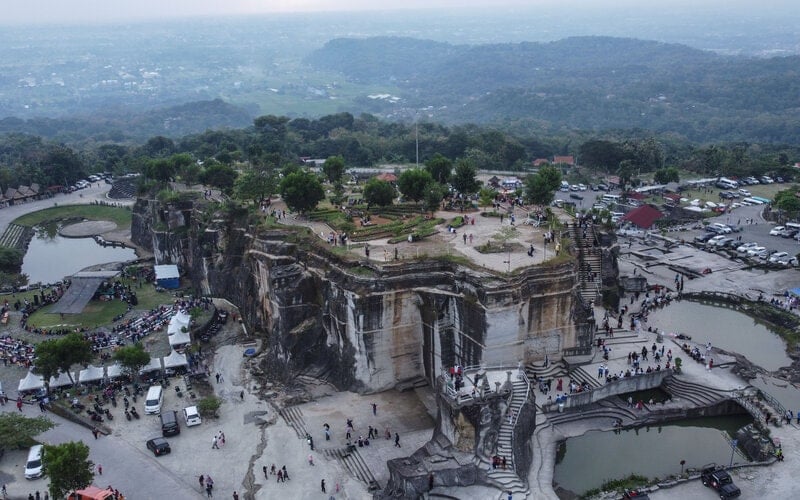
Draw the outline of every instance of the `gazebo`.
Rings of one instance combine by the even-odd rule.
[[[187,356],[174,350],[172,350],[170,354],[163,358],[163,364],[165,369],[173,369],[183,367],[187,367],[188,363]]]
[[[154,371],[161,371],[162,369],[161,358],[153,357],[155,358],[151,358],[150,362],[145,366],[139,370],[140,374],[148,373]]]
[[[123,370],[121,365],[117,363],[107,366],[106,370],[107,378],[112,379],[120,378],[123,374]]]
[[[51,389],[54,388],[69,386],[73,385],[73,381],[70,380],[69,375],[65,372],[59,372],[58,377],[51,377],[49,381],[49,386]]]

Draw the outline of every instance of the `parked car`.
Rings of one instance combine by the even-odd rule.
[[[785,259],[781,259],[776,261],[777,264],[789,267],[789,266],[793,267],[797,267],[798,265],[798,261],[797,257],[788,257]]]
[[[749,242],[741,245],[736,248],[737,252],[741,253],[745,253],[748,250],[755,247],[759,246],[760,245],[756,242]]]
[[[158,437],[151,439],[146,442],[147,449],[153,452],[154,456],[159,456],[171,453],[171,449],[169,444],[167,440],[161,437]]]
[[[761,253],[766,252],[766,248],[762,246],[757,246],[747,250],[746,253],[748,257],[754,257]]]
[[[799,230],[786,227],[780,234],[781,237],[786,238],[792,238],[797,235],[798,232],[800,232]]]
[[[712,232],[706,232],[706,233],[699,235],[694,238],[695,243],[704,243],[706,242],[710,239],[716,236],[716,233]]]
[[[783,226],[777,226],[770,230],[769,234],[773,236],[780,236],[781,232],[784,231],[785,227]]]
[[[763,176],[758,179],[760,180],[762,184],[769,184],[774,183],[774,180],[768,176]]]
[[[751,192],[749,190],[745,189],[739,189],[738,192],[740,195],[748,197],[752,196]]]
[[[585,191],[587,190],[587,186],[581,183],[577,185],[579,186],[578,187],[579,191]]]
[[[718,232],[722,234],[730,234],[733,230],[728,226],[724,224],[720,223],[713,223],[709,226],[717,228]]]
[[[722,237],[714,242],[712,245],[717,248],[722,248],[730,245],[736,241],[732,238],[728,237]]]
[[[602,191],[607,191],[608,189],[608,187],[604,184],[597,184],[596,186],[597,190]]]
[[[717,469],[716,464],[702,469],[701,476],[702,484],[717,491],[721,499],[727,499],[739,497],[741,493],[740,489],[734,484],[729,474],[724,469]]]
[[[199,425],[202,423],[201,418],[199,414],[197,406],[184,407],[183,412],[184,416],[187,427],[192,426]]]
[[[776,263],[781,260],[788,260],[789,256],[790,255],[786,252],[776,252],[771,255],[770,256],[768,260],[771,263]]]
[[[577,193],[570,193],[570,195],[569,195],[571,199],[579,200],[583,200],[584,199],[583,196]]]

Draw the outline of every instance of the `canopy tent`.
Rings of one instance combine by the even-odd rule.
[[[82,383],[91,382],[101,380],[104,378],[104,367],[97,367],[92,365],[88,365],[86,369],[80,371],[79,376],[79,382]]]
[[[69,375],[65,372],[59,372],[58,377],[51,377],[49,383],[49,388],[56,388],[73,385],[73,381],[70,380]]]
[[[144,367],[139,370],[139,373],[142,374],[153,371],[158,371],[162,370],[161,358],[151,358],[150,362]]]
[[[178,332],[169,336],[169,343],[171,347],[179,346],[187,344],[190,342],[190,336],[188,332]]]
[[[44,380],[41,375],[37,375],[29,371],[24,379],[21,379],[18,386],[18,392],[30,391],[37,390],[44,387]]]
[[[187,326],[174,321],[170,321],[167,332],[170,337],[174,334],[179,333],[181,332],[183,328],[187,328]]]
[[[798,297],[800,297],[800,287],[798,287],[796,288],[790,289],[789,292],[790,293]]]
[[[188,366],[187,356],[176,351],[172,350],[169,356],[163,357],[163,364],[165,369],[181,367]]]
[[[171,322],[175,322],[179,323],[184,326],[188,326],[191,320],[191,316],[184,311],[180,311],[171,318]]]
[[[120,364],[117,363],[110,365],[106,368],[107,376],[110,379],[115,379],[121,377],[123,374],[123,370]]]

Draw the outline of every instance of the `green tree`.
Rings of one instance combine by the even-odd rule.
[[[216,187],[224,192],[229,194],[233,187],[238,174],[232,167],[214,161],[208,166],[207,166],[201,174],[200,179],[203,184]]]
[[[21,266],[24,254],[18,249],[12,247],[0,246],[0,270],[11,273],[16,272]]]
[[[173,178],[176,172],[174,164],[167,159],[154,159],[147,162],[145,175],[150,178],[163,183],[168,182]]]
[[[221,400],[215,396],[211,396],[199,400],[198,405],[198,410],[203,417],[212,417],[216,418],[218,416],[217,412],[221,405]]]
[[[476,192],[479,188],[480,184],[477,180],[477,170],[473,163],[467,159],[459,159],[456,163],[453,175],[450,182],[453,188],[460,194],[471,194]]]
[[[677,168],[673,167],[669,167],[656,170],[654,177],[654,181],[659,184],[666,184],[670,182],[679,182],[679,172]]]
[[[391,205],[396,195],[396,190],[389,182],[383,181],[376,178],[371,178],[366,184],[363,191],[364,199],[370,204],[381,206],[386,206]]]
[[[525,195],[530,203],[541,205],[547,205],[552,202],[556,191],[559,187],[561,182],[561,174],[559,168],[545,164],[537,173],[529,176],[525,179]]]
[[[481,206],[486,207],[490,205],[494,200],[497,194],[495,190],[491,188],[482,188],[479,192],[479,202]]]
[[[315,208],[320,201],[324,199],[325,193],[321,184],[316,175],[311,172],[300,170],[285,176],[280,183],[280,189],[281,195],[289,208],[294,211],[302,213]]]
[[[94,476],[94,464],[89,458],[90,449],[85,443],[72,441],[58,445],[45,445],[43,457],[43,474],[50,479],[49,491],[52,498],[63,498],[78,489],[84,488],[92,483]]]
[[[623,193],[625,193],[628,185],[630,184],[633,178],[635,170],[635,163],[631,160],[623,160],[619,165],[617,172],[620,180],[620,188]]]
[[[274,173],[264,170],[248,170],[237,178],[234,187],[234,192],[237,198],[244,200],[251,200],[258,202],[273,195],[278,189],[278,181],[277,177]]]
[[[34,418],[27,417],[20,413],[4,412],[0,414],[0,450],[9,449],[20,449],[28,447],[34,442],[34,436],[51,429],[55,424],[50,420],[41,416]]]
[[[425,168],[430,174],[434,181],[444,185],[448,183],[453,169],[453,162],[446,157],[436,152],[432,158],[425,162]]]
[[[141,343],[138,342],[134,344],[121,347],[114,353],[113,358],[116,361],[125,369],[132,378],[139,379],[139,370],[150,363],[151,357],[149,353],[145,350]]]
[[[322,167],[322,172],[331,184],[336,183],[344,175],[346,168],[344,158],[340,156],[331,156],[326,159]]]
[[[93,359],[92,344],[79,333],[72,333],[62,338],[47,340],[37,345],[36,350],[36,367],[39,373],[43,376],[46,384],[51,377],[57,375],[60,371],[66,373],[74,385],[71,368],[74,364],[86,365]]]
[[[792,218],[797,217],[798,213],[800,213],[800,200],[794,195],[798,190],[798,186],[793,186],[793,189],[782,190],[775,194],[774,199],[774,206],[779,209],[785,212],[788,218]]]
[[[404,171],[398,178],[398,188],[405,198],[415,201],[421,200],[425,195],[426,186],[434,181],[431,175],[427,170],[416,168]]]
[[[439,207],[439,205],[446,195],[447,194],[447,190],[445,186],[437,182],[432,182],[426,186],[424,201],[426,209],[432,212],[436,211]]]

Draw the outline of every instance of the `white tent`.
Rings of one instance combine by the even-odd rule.
[[[123,374],[122,367],[117,363],[110,365],[106,367],[107,373],[107,377],[110,379],[120,378]]]
[[[154,357],[156,358],[151,358],[150,363],[141,369],[140,369],[139,373],[142,374],[153,371],[162,370],[161,358]]]
[[[20,380],[18,388],[18,392],[37,390],[44,386],[44,380],[41,375],[37,375],[29,371],[25,378]]]
[[[188,332],[179,332],[169,336],[169,343],[171,347],[179,346],[187,344],[190,342],[190,336]]]
[[[56,388],[73,385],[73,383],[66,372],[59,372],[58,377],[51,377],[49,383],[49,388]]]
[[[183,328],[188,328],[187,326],[174,321],[170,321],[167,332],[169,336],[171,336],[177,333],[181,333]]]
[[[104,367],[97,367],[92,365],[88,365],[86,369],[80,371],[79,376],[79,382],[82,383],[91,382],[101,380],[104,378]]]
[[[180,367],[184,366],[188,366],[188,361],[186,355],[173,350],[170,355],[163,358],[163,364],[166,369]]]
[[[171,322],[175,322],[179,323],[184,326],[188,326],[191,320],[191,316],[186,312],[181,310],[177,313],[171,318]]]

